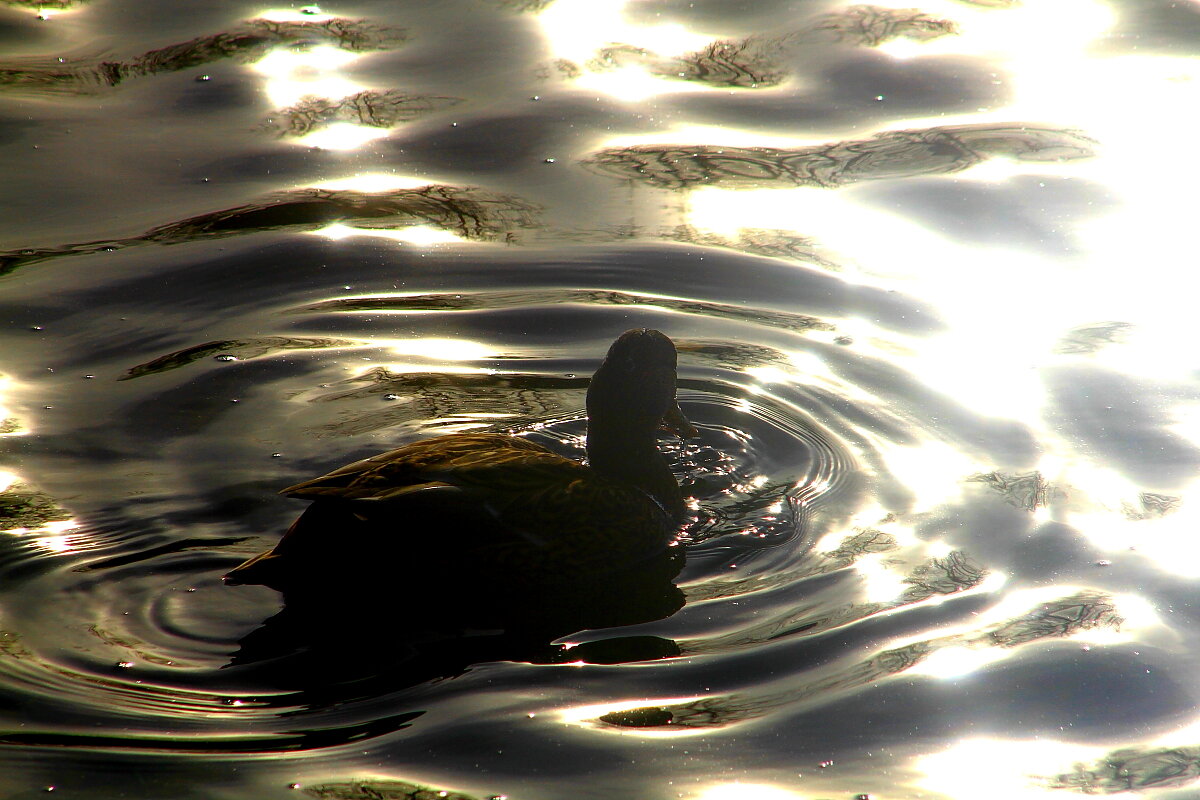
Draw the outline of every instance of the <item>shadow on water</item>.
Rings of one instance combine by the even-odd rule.
[[[355,586],[353,581],[284,593],[284,608],[241,639],[226,669],[238,670],[248,680],[299,694],[284,696],[288,705],[298,703],[311,707],[398,691],[431,681],[459,676],[478,663],[501,661],[547,664],[577,663],[614,664],[655,660],[680,654],[674,641],[656,636],[614,636],[577,645],[555,641],[580,630],[616,628],[664,619],[683,607],[684,595],[673,582],[686,562],[683,548],[674,547],[631,567],[598,573],[564,584],[509,585],[471,580],[469,566],[458,575],[436,572],[398,575],[394,583],[371,583]]]

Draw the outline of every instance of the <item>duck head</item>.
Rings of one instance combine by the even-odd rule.
[[[611,346],[603,362],[594,375],[587,394],[588,429],[587,449],[590,466],[607,478],[634,485],[649,493],[677,520],[684,516],[683,498],[677,483],[656,446],[655,431],[664,428],[683,438],[697,435],[696,431],[682,414],[676,399],[677,354],[673,342],[661,332],[651,329],[634,329],[625,332]]]

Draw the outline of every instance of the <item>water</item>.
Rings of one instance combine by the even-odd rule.
[[[0,405],[5,481],[0,557],[0,797],[410,797],[416,784],[465,798],[1026,798],[1080,793],[1193,798],[1200,755],[1195,710],[1193,499],[1200,462],[1197,367],[1190,350],[1191,185],[1198,163],[1185,135],[1195,104],[1200,7],[1188,2],[933,2],[914,8],[792,3],[442,0],[267,11],[239,4],[7,3],[0,11],[0,186]],[[418,563],[397,571],[394,609],[367,609],[355,620],[281,614],[275,591],[221,585],[220,574],[273,543],[303,506],[275,492],[351,460],[435,434],[469,430],[510,431],[580,456],[586,382],[613,336],[635,325],[663,329],[680,347],[680,404],[701,435],[662,443],[692,502],[679,575],[636,614],[547,641],[516,642],[486,630],[438,639],[410,623],[464,595],[453,583],[422,591]]]

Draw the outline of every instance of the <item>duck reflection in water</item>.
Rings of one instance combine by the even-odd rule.
[[[655,329],[632,329],[612,343],[588,390],[587,466],[519,437],[487,433],[440,436],[360,461],[282,491],[284,495],[313,501],[273,549],[250,559],[224,576],[229,585],[261,584],[282,592],[285,609],[243,640],[232,664],[260,662],[303,651],[333,651],[354,644],[349,655],[396,668],[393,682],[413,683],[460,672],[471,664],[489,660],[574,661],[589,653],[550,644],[554,639],[582,629],[622,626],[664,618],[683,606],[683,595],[672,582],[683,566],[684,553],[675,540],[687,512],[682,492],[655,440],[660,428],[685,438],[697,435],[676,402],[676,349],[669,338]],[[647,636],[591,645],[595,660],[609,662],[665,657],[678,652],[673,642]]]

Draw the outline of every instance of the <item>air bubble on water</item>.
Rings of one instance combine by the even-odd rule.
[[[195,80],[197,82],[207,82],[211,80],[211,75],[203,74],[196,77]]]
[[[273,458],[280,458],[282,457],[282,453],[281,453],[275,452],[277,453],[272,453],[271,456]]]
[[[134,663],[129,661],[119,661],[115,663],[116,668],[127,669],[134,667]]]
[[[1112,561],[1107,559],[1100,559],[1095,562],[1095,566],[1102,567],[1107,567],[1112,565]]]
[[[549,164],[551,164],[556,163],[556,159],[552,157],[549,157],[544,159],[544,163]]]
[[[237,356],[230,354],[221,354],[214,356],[214,360],[222,362],[232,362],[238,360]]]
[[[393,393],[390,393],[383,396],[383,399],[387,401],[392,401],[399,400],[401,396]]]

